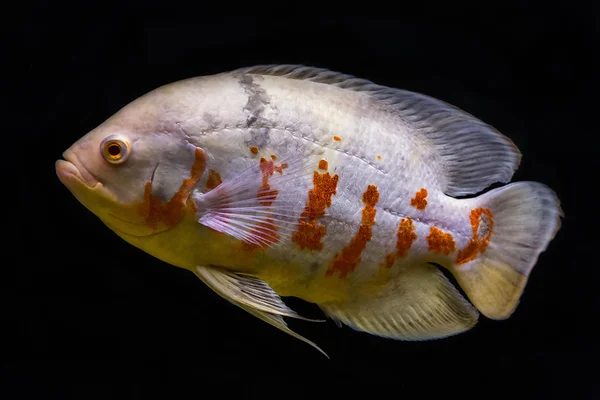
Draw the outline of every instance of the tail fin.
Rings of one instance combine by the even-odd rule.
[[[452,271],[458,282],[474,305],[487,317],[493,319],[506,319],[511,315],[517,306],[530,273],[537,261],[539,254],[545,250],[560,228],[563,213],[556,194],[545,185],[533,182],[517,182],[488,192],[471,201],[475,201],[478,207],[471,215],[474,237],[470,244],[470,250],[466,249],[458,257]]]

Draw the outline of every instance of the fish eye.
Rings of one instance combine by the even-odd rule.
[[[113,135],[106,138],[102,141],[101,146],[101,150],[102,154],[106,161],[112,164],[120,164],[124,162],[129,156],[131,148],[129,142],[125,139],[117,135]]]

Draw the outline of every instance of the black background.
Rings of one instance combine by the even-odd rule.
[[[189,6],[169,6],[166,2],[160,8],[122,3],[98,11],[31,3],[21,26],[7,37],[20,48],[18,78],[7,77],[20,88],[12,105],[19,116],[19,135],[25,139],[26,162],[19,162],[21,211],[14,226],[18,259],[5,265],[12,274],[3,293],[5,314],[1,398],[202,398],[235,394],[287,397],[303,393],[313,396],[421,397],[442,389],[446,396],[566,398],[598,398],[597,299],[599,278],[594,221],[597,213],[598,91],[598,13],[589,2],[537,5],[522,2],[500,8],[425,5],[421,12],[379,7],[379,17],[318,16],[319,4],[280,3],[279,15],[230,4],[240,15],[227,17],[207,12],[203,2]],[[566,215],[562,228],[534,269],[518,310],[508,321],[484,319],[469,333],[438,341],[411,343],[386,340],[327,323],[290,322],[291,327],[319,344],[331,357],[330,361],[309,347],[224,301],[189,272],[166,265],[117,238],[71,196],[54,175],[54,162],[69,145],[129,102],[160,85],[180,79],[264,63],[289,63],[319,66],[373,80],[378,83],[425,93],[456,105],[491,124],[513,139],[525,156],[513,180],[534,180],[549,184],[559,195]],[[316,307],[289,298],[287,303],[307,316],[322,316]]]

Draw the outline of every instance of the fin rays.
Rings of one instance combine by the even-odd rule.
[[[197,266],[194,272],[201,280],[222,297],[260,319],[302,341],[310,345],[329,358],[327,354],[314,343],[293,331],[288,327],[283,317],[290,317],[312,322],[323,322],[323,320],[310,319],[301,316],[289,308],[265,281],[253,276],[231,272],[221,268],[215,267]]]
[[[384,337],[401,340],[429,340],[461,333],[475,325],[478,319],[478,311],[468,303],[436,267],[426,264],[424,265],[414,265],[385,285],[379,295],[357,298],[345,303],[329,303],[320,305],[324,312],[332,318],[349,326],[353,329]]]
[[[274,161],[261,158],[259,162],[238,174],[224,181],[214,189],[206,193],[195,193],[192,197],[197,209],[198,222],[204,225],[242,241],[265,248],[283,242],[288,242],[302,220],[295,211],[298,199],[280,192],[283,187],[289,187],[294,180],[302,179],[313,173],[316,166],[305,165],[302,158],[298,156],[286,161]]]
[[[476,193],[496,182],[508,183],[521,162],[521,155],[515,144],[507,137],[491,126],[462,110],[441,100],[419,93],[379,85],[367,80],[321,68],[290,64],[286,65],[260,65],[233,70],[231,74],[254,74],[284,77],[289,79],[304,80],[338,87],[342,89],[364,93],[378,101],[382,109],[399,118],[401,122],[411,127],[410,131],[417,137],[426,141],[439,156],[440,171],[444,172],[441,190],[452,197]],[[464,163],[470,160],[486,160],[485,165],[477,164],[471,165]]]

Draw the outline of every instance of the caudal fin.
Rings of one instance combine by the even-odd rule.
[[[471,212],[471,221],[474,231],[474,239],[470,242],[470,247],[459,253],[452,271],[458,282],[474,305],[487,317],[493,319],[506,319],[511,315],[517,306],[531,272],[538,259],[539,254],[543,252],[559,230],[563,214],[556,194],[545,185],[534,182],[516,182],[491,191],[475,199],[468,199],[476,202],[477,208]]]

